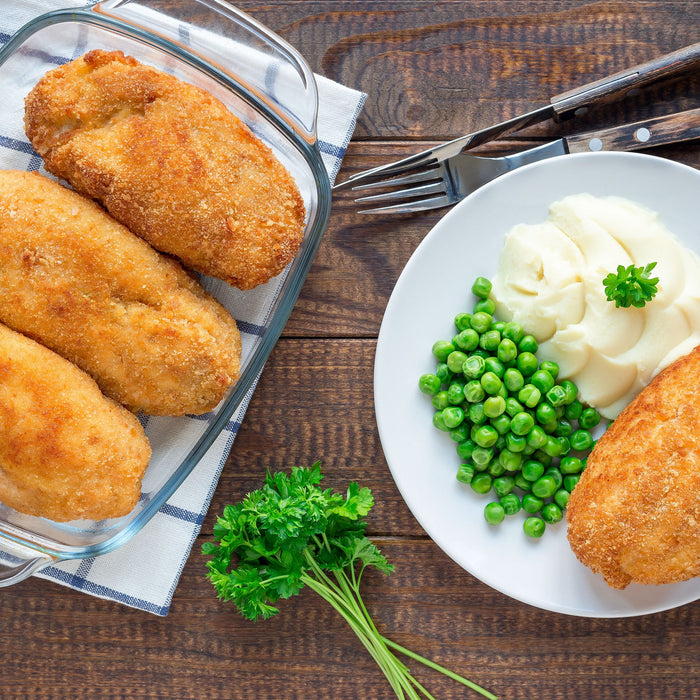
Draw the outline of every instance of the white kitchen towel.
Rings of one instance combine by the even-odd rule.
[[[255,382],[243,402],[205,455],[169,500],[133,538],[114,551],[93,558],[69,560],[46,568],[35,575],[87,593],[159,615],[166,615],[182,570],[201,527],[222,470],[255,387]],[[321,76],[316,76],[319,98],[317,133],[323,160],[331,183],[334,181],[366,97],[363,93],[339,84]],[[249,293],[242,293],[210,280],[206,287],[224,301],[239,322],[244,352],[259,329],[259,323],[282,281],[273,281]],[[0,168],[39,170],[42,164],[18,126],[18,115],[7,109],[8,96],[4,95],[0,118]],[[28,21],[45,12],[81,6],[80,0],[3,0],[0,12],[0,45],[7,43],[15,32]],[[167,420],[145,418],[148,439],[159,441],[177,454],[177,431],[169,431]],[[54,56],[57,65],[78,56],[81,47],[74,46]],[[188,417],[177,421],[190,421],[192,431],[197,429],[197,417]],[[17,563],[10,554],[0,554],[5,564]],[[95,3],[83,1],[84,8]]]

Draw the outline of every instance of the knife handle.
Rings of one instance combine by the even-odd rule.
[[[558,121],[580,114],[590,105],[610,102],[634,89],[642,87],[656,81],[662,80],[674,75],[680,74],[700,65],[700,42],[699,42],[647,62],[553,97],[550,101],[553,112],[553,118]]]
[[[569,153],[610,150],[632,151],[667,144],[691,140],[700,138],[700,107],[668,115],[610,128],[596,130],[563,138]]]

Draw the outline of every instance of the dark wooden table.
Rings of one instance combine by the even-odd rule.
[[[167,618],[159,618],[34,579],[0,592],[0,698],[247,698],[388,699],[393,695],[382,675],[339,617],[309,591],[283,605],[283,613],[267,622],[249,623],[217,599],[207,580],[200,545],[211,533],[216,514],[260,483],[266,469],[322,461],[328,485],[344,488],[351,479],[373,488],[377,504],[370,516],[370,534],[396,566],[394,575],[367,574],[364,595],[380,629],[389,637],[477,681],[504,698],[666,700],[700,698],[700,605],[692,604],[667,612],[629,619],[587,619],[546,612],[515,601],[491,589],[457,566],[426,536],[401,499],[382,454],[373,413],[372,377],[376,335],[392,288],[413,250],[444,212],[392,218],[360,218],[347,195],[336,196],[330,225],[297,305],[260,381]],[[300,49],[316,71],[369,94],[340,178],[537,107],[552,95],[699,40],[700,3],[690,0],[550,1],[536,0],[404,1],[393,0],[272,0],[238,4]],[[600,110],[561,128],[558,133],[612,124],[700,105],[700,80],[695,76]],[[477,697],[432,672],[419,673],[438,698]],[[549,122],[516,139],[500,141],[483,150],[494,152],[542,140],[555,129]],[[700,167],[700,144],[656,150],[656,154]]]

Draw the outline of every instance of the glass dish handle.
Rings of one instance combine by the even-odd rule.
[[[318,101],[316,81],[308,64],[297,50],[263,25],[224,0],[181,0],[177,3],[160,0],[103,0],[92,7],[91,11],[128,25],[145,37],[155,35],[157,43],[165,40],[179,48],[186,59],[202,60],[216,72],[222,73],[256,99],[265,102],[268,107],[308,143],[315,144]]]
[[[47,555],[30,558],[24,560],[20,563],[11,567],[0,567],[0,588],[10,586],[21,582],[28,578],[41,569],[50,564],[55,563],[55,559]]]

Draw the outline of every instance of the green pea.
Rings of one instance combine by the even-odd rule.
[[[456,477],[458,481],[466,484],[470,484],[473,479],[476,472],[473,465],[468,463],[464,463],[459,466]]]
[[[543,535],[546,527],[545,522],[540,518],[534,516],[526,518],[523,524],[523,531],[528,537],[539,538]]]
[[[544,360],[540,364],[540,369],[547,372],[556,380],[559,374],[559,367],[557,363],[553,361]]]
[[[505,469],[498,459],[494,459],[489,463],[488,468],[488,472],[493,478],[500,477],[505,473]]]
[[[506,448],[512,452],[522,453],[527,445],[525,437],[516,435],[511,432],[505,434]]]
[[[492,291],[492,284],[488,278],[479,275],[473,282],[471,289],[472,294],[473,294],[481,299],[487,299]]]
[[[524,334],[522,326],[518,323],[514,321],[510,321],[505,323],[504,328],[502,334],[504,338],[507,338],[517,344],[522,340]]]
[[[445,362],[440,362],[437,366],[435,374],[441,382],[443,384],[447,384],[453,378],[453,373],[450,371]]]
[[[520,489],[524,492],[529,492],[531,489],[531,483],[529,482],[523,477],[521,472],[516,472],[514,475],[516,487]]]
[[[496,351],[501,341],[500,333],[497,330],[491,329],[480,335],[479,342],[479,347],[491,353]]]
[[[484,517],[488,524],[495,525],[500,523],[504,520],[505,512],[504,508],[500,502],[491,502],[484,507]]]
[[[507,390],[512,393],[517,393],[524,386],[525,382],[523,375],[516,367],[510,367],[505,370],[502,380]]]
[[[470,484],[471,488],[476,492],[480,494],[486,494],[491,490],[492,482],[492,478],[487,472],[479,472],[475,473]]]
[[[535,423],[534,418],[530,412],[522,411],[512,417],[511,424],[511,430],[515,435],[522,436],[527,436],[530,431],[534,428]]]
[[[487,394],[494,395],[498,393],[502,385],[501,379],[493,372],[485,372],[480,379],[481,386]]]
[[[481,299],[474,303],[473,310],[474,313],[483,312],[493,315],[495,312],[495,302],[491,299]]]
[[[453,429],[462,423],[464,419],[464,412],[462,408],[458,406],[449,406],[442,411],[442,419],[445,426],[449,429]]]
[[[479,446],[488,448],[494,445],[498,437],[497,431],[491,425],[480,425],[475,432],[474,440]]]
[[[544,476],[551,478],[554,480],[556,488],[558,489],[562,487],[563,477],[561,471],[557,467],[551,466],[545,470]]]
[[[461,372],[465,361],[467,360],[467,355],[463,352],[459,350],[454,350],[447,356],[446,363],[449,369],[454,373]]]
[[[467,421],[465,421],[455,428],[450,430],[450,438],[455,442],[459,444],[470,437],[470,427]]]
[[[466,401],[470,403],[476,403],[482,401],[485,395],[483,387],[478,379],[474,379],[466,383],[463,390],[464,397]]]
[[[485,370],[492,372],[502,379],[505,373],[506,367],[497,357],[491,356],[486,358],[485,359]]]
[[[564,448],[562,443],[560,442],[560,438],[548,435],[546,444],[542,449],[551,457],[557,457],[561,456],[564,452]]]
[[[546,394],[546,400],[554,407],[563,406],[566,404],[568,395],[566,389],[560,385],[554,385]]]
[[[564,414],[567,420],[572,421],[578,421],[582,414],[583,408],[583,404],[578,400],[576,400],[566,406]]]
[[[472,450],[472,456],[471,458],[475,465],[487,467],[493,457],[493,450],[489,448],[482,447],[478,445]]]
[[[535,425],[533,427],[527,435],[526,439],[528,447],[534,448],[533,450],[541,448],[547,443],[547,435],[541,426]]]
[[[518,348],[521,353],[525,353],[526,352],[531,353],[534,355],[537,351],[539,346],[534,336],[530,335],[524,335],[518,344]]]
[[[564,489],[570,493],[573,491],[578,482],[580,478],[580,474],[570,474],[564,476],[562,485]]]
[[[542,509],[541,514],[543,520],[547,523],[552,524],[558,522],[562,520],[563,514],[561,508],[554,502],[547,503]]]
[[[570,437],[573,431],[573,427],[571,422],[565,418],[560,418],[557,422],[557,426],[554,432],[555,436],[560,437]]]
[[[488,418],[496,418],[505,412],[505,399],[501,396],[490,396],[484,400],[484,412]]]
[[[512,493],[508,493],[500,498],[500,502],[504,509],[505,515],[513,515],[519,512],[521,508],[521,504],[520,500],[516,494]]]
[[[466,353],[470,352],[477,348],[479,343],[479,334],[471,328],[466,328],[456,335],[452,340],[454,346]]]
[[[464,312],[460,312],[455,316],[454,320],[454,324],[458,331],[462,331],[471,328],[470,320],[471,318],[471,314]]]
[[[563,511],[566,509],[570,495],[570,493],[565,489],[561,487],[554,495],[554,501],[561,509]]]
[[[532,493],[536,496],[543,499],[552,497],[558,488],[553,477],[544,475],[532,484]]]
[[[573,432],[570,438],[571,448],[577,451],[584,451],[590,449],[593,444],[593,438],[590,432],[584,429],[580,429]]]
[[[511,419],[506,413],[502,413],[495,417],[490,419],[490,423],[497,431],[501,435],[505,435],[510,429],[510,425]],[[487,402],[489,400],[485,401],[485,407]],[[505,399],[504,404],[505,406]]]
[[[423,374],[419,379],[419,388],[421,392],[430,395],[436,394],[440,389],[442,384],[438,377],[435,374],[429,373],[427,374]]]
[[[471,354],[465,361],[462,367],[462,371],[466,378],[477,379],[481,377],[485,371],[486,365],[485,359],[479,355]]]
[[[469,438],[468,438],[458,443],[456,450],[459,457],[463,460],[468,460],[472,458],[472,455],[476,447],[476,443]]]
[[[519,469],[522,462],[522,458],[520,454],[512,451],[506,448],[501,450],[499,454],[499,461],[505,471],[515,472]]]
[[[561,459],[559,466],[559,468],[562,474],[579,474],[582,470],[583,466],[582,462],[578,457],[572,456],[566,456]]]
[[[481,311],[472,315],[470,323],[472,328],[478,333],[481,334],[489,330],[493,322],[493,317],[485,312]]]
[[[545,370],[539,369],[532,374],[529,381],[543,394],[550,390],[554,385],[555,381],[551,374]]]
[[[472,403],[469,407],[468,414],[469,420],[476,426],[480,425],[488,420],[484,412],[484,406],[482,402]]]
[[[523,477],[530,482],[535,482],[544,474],[545,468],[543,464],[536,460],[528,460],[523,463],[522,472]]]
[[[529,513],[537,513],[541,510],[544,505],[544,500],[538,497],[531,493],[527,493],[522,496],[521,501],[522,509]]]
[[[576,400],[578,395],[578,388],[575,383],[569,380],[565,380],[560,384],[565,390],[567,395],[566,399],[565,404],[569,404]]]
[[[539,365],[536,357],[533,353],[525,351],[521,351],[516,358],[516,363],[517,367],[524,377],[528,377],[534,373]]]
[[[440,411],[450,405],[447,392],[446,390],[442,390],[433,395],[431,401],[434,408]]]
[[[522,402],[527,408],[535,408],[541,399],[541,392],[533,384],[526,384],[520,391],[518,394],[518,400]]]
[[[535,414],[538,424],[543,425],[550,424],[557,421],[556,411],[552,405],[543,401],[536,408]]]
[[[449,341],[442,340],[438,340],[433,344],[432,349],[432,353],[440,362],[445,362],[450,353],[454,352],[455,348],[453,344]]]
[[[506,363],[515,360],[518,354],[518,350],[515,342],[507,338],[502,338],[497,348],[497,356],[500,361]]]
[[[590,430],[599,424],[601,418],[599,413],[595,409],[588,407],[583,410],[579,419],[579,426],[583,429]]]
[[[518,413],[524,410],[523,405],[516,399],[512,397],[506,397],[506,412],[511,418]]]
[[[438,411],[433,414],[432,420],[434,427],[444,432],[449,432],[449,428],[445,424],[442,415],[442,411]]]

